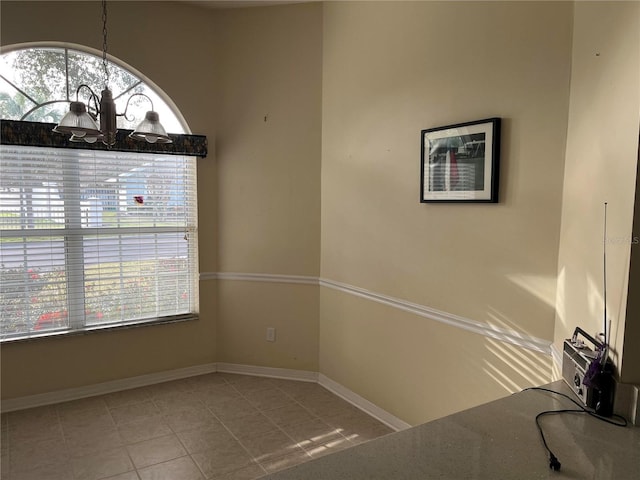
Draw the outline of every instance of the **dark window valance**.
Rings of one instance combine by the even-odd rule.
[[[168,134],[173,141],[171,144],[153,144],[137,141],[128,137],[132,130],[118,129],[115,145],[108,147],[100,142],[92,144],[76,142],[70,142],[67,136],[53,132],[55,124],[49,123],[9,120],[0,120],[0,143],[6,145],[15,145],[80,149],[121,151],[126,152],[156,153],[195,156],[203,158],[207,156],[208,150],[207,137],[202,135],[176,134]]]

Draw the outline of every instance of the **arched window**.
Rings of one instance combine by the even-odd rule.
[[[3,341],[133,325],[195,319],[198,313],[196,154],[184,148],[180,151],[147,150],[141,152],[117,145],[110,149],[102,145],[70,144],[64,136],[51,132],[51,126],[65,114],[78,86],[84,83],[99,92],[103,87],[101,58],[87,52],[58,46],[39,46],[4,51],[0,57],[0,110],[3,134],[0,155],[0,336]],[[188,128],[176,108],[138,74],[118,63],[110,62],[110,85],[121,113],[130,94],[140,92],[150,96],[169,133],[182,133]],[[134,107],[130,125],[123,117],[117,128],[130,129],[149,108],[143,99]],[[177,134],[171,148],[183,138],[194,137],[206,147],[206,137]]]
[[[105,81],[101,55],[62,46],[38,46],[5,51],[0,57],[0,118],[5,119],[53,123],[58,123],[68,110],[69,101],[75,100],[77,87],[84,83],[98,94],[104,86]],[[132,93],[143,93],[151,98],[165,128],[169,133],[186,133],[186,125],[177,111],[169,105],[153,86],[143,80],[140,75],[119,64],[108,61],[109,85],[113,93],[118,113],[124,112],[127,100]],[[145,112],[150,109],[147,100],[141,97],[134,97],[129,107],[127,119],[118,115],[118,128],[133,129],[144,117]],[[79,99],[86,102],[86,98]]]

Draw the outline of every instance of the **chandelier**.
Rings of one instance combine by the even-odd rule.
[[[116,117],[121,116],[128,120],[133,120],[126,115],[131,99],[137,96],[145,97],[151,104],[151,110],[146,112],[145,118],[128,137],[138,140],[143,140],[149,143],[173,143],[160,123],[158,113],[154,111],[152,100],[146,95],[142,93],[134,93],[127,100],[124,112],[120,114],[116,113],[116,107],[112,93],[108,86],[109,82],[109,75],[107,59],[107,11],[106,0],[102,0],[103,41],[102,58],[102,63],[104,71],[105,85],[100,97],[86,84],[81,84],[76,91],[76,101],[70,101],[70,109],[52,131],[59,133],[70,135],[70,141],[79,142],[94,143],[99,140],[106,145],[110,146],[115,144],[117,131]],[[79,100],[80,92],[87,89],[88,99],[87,104]]]

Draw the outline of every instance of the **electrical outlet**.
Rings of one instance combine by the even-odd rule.
[[[271,327],[268,327],[266,333],[266,340],[270,342],[275,342],[275,337],[276,333],[275,328]]]

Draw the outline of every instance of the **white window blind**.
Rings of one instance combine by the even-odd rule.
[[[198,309],[196,158],[185,156],[1,145],[0,151],[0,333],[3,340],[150,322],[196,318]]]

